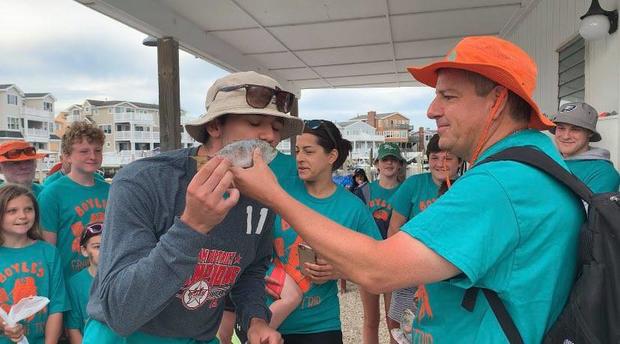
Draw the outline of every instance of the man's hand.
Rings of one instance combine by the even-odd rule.
[[[232,207],[236,204],[239,199],[239,191],[232,187],[233,174],[230,171],[231,163],[227,160],[220,157],[214,157],[209,161],[198,171],[189,184],[186,195],[186,205],[180,220],[198,232],[205,234],[209,233],[211,229],[222,221]],[[227,191],[229,195],[228,199],[224,199],[224,195]]]
[[[248,344],[280,344],[284,343],[280,333],[273,329],[267,324],[265,320],[257,318],[252,318],[250,322],[250,326],[248,330]]]
[[[284,192],[278,183],[278,181],[269,167],[263,160],[259,149],[258,148],[253,151],[253,166],[249,168],[234,167],[230,170],[234,173],[234,180],[235,184],[244,195],[252,198],[269,207],[273,207],[273,199],[277,192]]]
[[[342,274],[335,270],[333,266],[323,259],[317,256],[316,264],[310,263],[305,263],[305,269],[309,272],[309,276],[313,283],[318,284],[322,284],[327,282],[331,280],[335,280],[341,278]]]
[[[20,341],[24,335],[25,331],[25,329],[22,325],[18,323],[18,324],[12,327],[9,327],[6,323],[2,321],[0,325],[0,329],[3,332],[4,336],[8,337],[11,341],[16,343]]]

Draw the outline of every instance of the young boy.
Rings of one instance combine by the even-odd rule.
[[[63,136],[62,141],[63,154],[71,165],[70,172],[45,188],[39,197],[41,212],[41,224],[44,229],[43,236],[45,240],[57,246],[62,260],[64,276],[66,281],[84,268],[88,266],[88,259],[82,256],[79,240],[85,227],[92,223],[103,222],[109,188],[109,184],[95,177],[97,171],[102,165],[102,151],[105,135],[102,130],[87,122],[74,122]]]
[[[96,273],[99,260],[99,250],[101,242],[101,235],[103,228],[103,223],[99,222],[95,222],[87,226],[80,238],[80,244],[81,254],[89,260],[89,266],[73,276],[69,281],[68,286],[68,293],[72,311],[66,312],[65,325],[69,338],[71,344],[81,344],[85,325],[88,318],[86,311],[86,307],[89,299],[89,291]]]

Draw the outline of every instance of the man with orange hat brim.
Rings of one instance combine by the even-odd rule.
[[[451,189],[434,203],[404,225],[398,233],[381,242],[362,237],[312,212],[286,194],[273,180],[264,164],[259,163],[247,170],[234,169],[235,184],[242,192],[270,206],[336,269],[368,291],[379,293],[405,287],[418,286],[414,321],[408,329],[413,342],[466,343],[506,343],[506,337],[483,296],[479,296],[474,308],[468,311],[461,306],[465,291],[474,286],[495,290],[499,294],[526,343],[538,343],[560,312],[568,296],[575,274],[577,233],[584,219],[582,204],[569,191],[541,171],[513,161],[500,161],[475,166],[455,182]],[[436,121],[440,138],[439,147],[474,163],[510,147],[529,146],[545,153],[562,166],[566,166],[550,139],[539,131],[553,124],[541,114],[532,96],[536,82],[536,66],[530,57],[514,44],[498,37],[464,37],[443,60],[425,67],[408,69],[417,80],[436,88],[436,96],[428,110],[428,117]],[[541,286],[532,294],[532,286]]]
[[[36,197],[41,192],[43,187],[39,184],[33,182],[36,170],[36,161],[46,156],[45,154],[37,153],[36,148],[25,141],[19,141],[15,140],[5,142],[0,145],[0,171],[4,176],[5,181],[8,183],[20,184],[31,189]]]

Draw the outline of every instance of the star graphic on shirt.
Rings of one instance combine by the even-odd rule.
[[[237,254],[234,261],[234,264],[240,264],[241,258],[240,254]]]

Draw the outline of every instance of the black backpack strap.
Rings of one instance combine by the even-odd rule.
[[[557,163],[547,155],[536,149],[529,147],[511,147],[493,155],[485,159],[474,166],[494,161],[499,161],[508,160],[520,162],[536,168],[547,173],[569,188],[583,200],[590,204],[593,193],[587,186],[571,173]],[[495,291],[483,288],[473,287],[466,290],[463,297],[461,305],[463,308],[471,312],[474,308],[479,289],[485,296],[504,333],[510,344],[522,344],[523,340],[515,324],[503,303]]]
[[[536,149],[529,147],[511,147],[493,155],[476,164],[474,167],[484,163],[495,161],[508,160],[515,161],[529,165],[545,172],[553,177],[568,187],[584,201],[590,203],[593,195],[592,191],[584,183],[571,173],[557,163],[546,154]]]
[[[512,344],[524,344],[523,340],[518,330],[506,308],[496,292],[489,289],[473,287],[466,290],[461,304],[467,311],[472,312],[474,308],[478,292],[481,290],[485,296],[509,343]]]

